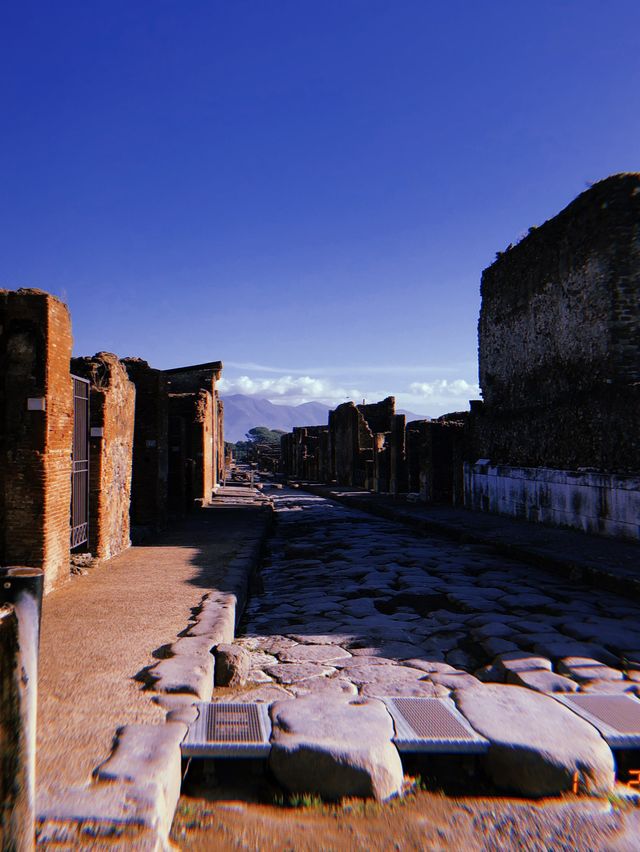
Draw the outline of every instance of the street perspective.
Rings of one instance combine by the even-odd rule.
[[[0,789],[1,851],[212,852],[635,852],[640,849],[640,76],[637,0],[554,2],[389,0],[135,0],[94,3],[29,1],[0,7]]]

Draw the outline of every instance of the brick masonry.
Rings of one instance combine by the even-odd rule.
[[[90,417],[89,464],[90,478],[89,501],[89,551],[100,559],[109,559],[130,546],[130,510],[136,386],[129,380],[126,368],[114,354],[102,352],[90,358],[74,358],[71,363],[72,373],[90,381]]]
[[[71,476],[71,442],[73,419],[73,394],[69,367],[72,345],[71,321],[67,307],[56,298],[39,290],[22,289],[15,291],[0,290],[0,565],[18,564],[41,567],[45,570],[45,591],[49,591],[69,577]]]

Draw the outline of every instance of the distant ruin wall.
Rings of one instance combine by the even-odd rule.
[[[565,468],[590,467],[613,472],[640,471],[639,387],[640,371],[640,174],[615,175],[594,185],[561,212],[504,253],[483,273],[479,339],[479,366],[484,405],[475,407],[473,419],[474,443],[477,455],[498,463]]]
[[[23,289],[15,291],[0,290],[0,565],[17,564],[43,568],[45,573],[45,591],[49,591],[69,576],[71,478],[71,445],[73,426],[73,394],[69,366],[72,344],[70,316],[66,305],[44,291]]]

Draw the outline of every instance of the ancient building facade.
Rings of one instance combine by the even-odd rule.
[[[640,174],[615,175],[592,186],[558,215],[530,233],[522,242],[502,254],[482,275],[482,305],[479,324],[479,368],[483,402],[472,404],[471,425],[473,449],[481,464],[466,467],[466,504],[471,508],[493,511],[615,535],[640,538],[640,231]]]
[[[69,368],[72,345],[71,321],[67,307],[56,298],[42,291],[24,289],[15,291],[0,290],[0,565],[21,565],[44,568],[45,590],[49,591],[69,575],[72,431],[73,427],[73,394]]]
[[[170,442],[179,445],[174,499],[182,511],[194,505],[206,505],[224,469],[223,410],[215,385],[223,366],[219,361],[164,372],[152,369],[146,362],[133,358],[122,361],[110,353],[101,352],[90,358],[72,358],[71,322],[67,306],[43,290],[0,290],[0,564],[43,567],[46,593],[70,577],[70,551],[87,551],[102,560],[109,559],[129,546],[131,522],[135,528],[156,530],[163,525],[168,514]],[[179,434],[169,438],[170,408]]]
[[[89,380],[89,508],[88,549],[98,559],[109,559],[130,546],[130,514],[136,386],[129,380],[126,368],[114,354],[102,352],[92,357],[74,358],[71,362],[72,374]]]

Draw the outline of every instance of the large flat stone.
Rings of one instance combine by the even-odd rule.
[[[546,669],[524,671],[508,672],[506,679],[508,683],[524,686],[540,692],[557,693],[577,692],[578,685],[575,681],[554,672],[549,671]]]
[[[325,676],[337,672],[335,668],[312,663],[283,663],[277,665],[269,666],[264,669],[266,673],[277,681],[284,684],[291,684],[301,682],[310,678]]]
[[[477,688],[457,691],[454,695],[457,705],[475,729],[492,742],[487,755],[483,758],[487,772],[498,787],[532,796],[555,795],[572,789],[576,771],[582,787],[593,793],[604,793],[614,788],[615,771],[612,753],[596,729],[549,696],[517,686],[486,684]]]
[[[347,651],[338,646],[332,645],[312,645],[300,645],[278,653],[278,656],[281,662],[292,663],[312,662],[317,663],[332,663],[349,659],[353,656]]]
[[[360,701],[336,696],[319,695],[299,698],[291,702],[278,702],[271,707],[273,729],[270,765],[275,776],[282,785],[290,791],[315,793],[329,799],[351,796],[372,797],[383,800],[399,792],[402,786],[403,772],[398,752],[392,742],[394,731],[391,718],[382,702],[371,700]]]

